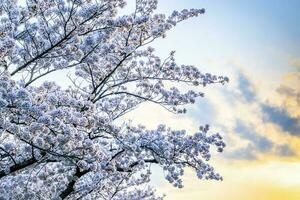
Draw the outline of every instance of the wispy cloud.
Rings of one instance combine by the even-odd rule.
[[[267,152],[271,151],[274,143],[267,138],[261,135],[256,132],[255,127],[247,125],[241,121],[238,120],[237,123],[235,130],[236,133],[243,139],[245,139],[251,142],[251,143],[256,150],[260,152]]]
[[[230,113],[221,112],[217,108],[215,112],[220,115],[229,116],[232,112],[234,117],[229,119],[234,121],[234,126],[229,127],[225,125],[222,129],[226,128],[227,134],[226,139],[230,148],[225,153],[225,158],[233,160],[256,160],[265,159],[265,156],[269,156],[284,157],[297,156],[294,151],[294,147],[287,143],[288,140],[284,139],[288,136],[300,136],[300,130],[299,119],[289,113],[284,104],[280,105],[274,105],[270,103],[273,99],[267,101],[260,98],[258,95],[257,85],[255,85],[255,81],[249,78],[245,72],[237,69],[235,72],[235,83],[233,87],[229,88],[227,92],[222,91],[221,95],[226,98],[221,102],[215,102],[215,104],[221,104],[215,107],[230,106]],[[297,90],[289,87],[285,87],[281,86],[277,92],[286,93],[280,97],[282,98],[284,95],[293,97],[297,96]],[[273,133],[269,128],[270,126],[275,128]],[[219,124],[224,124],[224,120],[223,122]]]
[[[242,72],[238,72],[238,88],[241,93],[243,98],[248,102],[251,102],[255,101],[256,97],[255,91],[253,87],[253,86],[250,81]]]
[[[290,148],[289,145],[285,144],[283,145],[281,145],[277,146],[276,151],[277,154],[284,157],[287,156],[292,156],[296,155],[295,151]]]
[[[255,160],[257,159],[257,155],[256,154],[254,145],[250,144],[249,143],[246,147],[242,147],[234,150],[235,151],[226,152],[225,155],[226,159],[239,160]]]
[[[272,105],[263,104],[262,106],[262,110],[265,115],[265,121],[271,121],[271,122],[276,124],[282,128],[282,130],[287,132],[290,134],[300,136],[300,130],[299,119],[291,117],[287,111],[285,109],[278,107],[270,106]]]

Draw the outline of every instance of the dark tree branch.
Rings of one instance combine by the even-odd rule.
[[[70,182],[69,183],[64,191],[62,191],[62,192],[59,196],[63,199],[67,198],[73,191],[74,193],[74,186],[76,182],[77,178],[79,178],[88,173],[90,171],[86,170],[82,171],[78,168],[80,167],[76,167],[76,173],[75,173],[72,181]]]

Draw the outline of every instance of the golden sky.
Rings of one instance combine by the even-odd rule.
[[[165,185],[161,190],[167,194],[167,199],[179,200],[186,199],[207,199],[212,200],[223,199],[264,200],[268,199],[277,200],[287,199],[292,200],[300,200],[300,194],[299,188],[300,184],[300,175],[299,177],[300,164],[288,164],[284,162],[269,162],[271,163],[259,164],[250,164],[250,166],[246,166],[222,165],[221,170],[225,179],[223,182],[200,182],[195,177],[194,179],[192,173],[188,172],[185,179],[186,187],[181,190],[173,188],[170,186]],[[291,174],[295,172],[295,176]]]

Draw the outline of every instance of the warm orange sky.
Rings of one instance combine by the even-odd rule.
[[[199,126],[207,123],[211,125],[213,131],[219,131],[224,135],[227,146],[224,153],[213,155],[212,162],[216,169],[224,178],[224,182],[206,181],[198,180],[193,172],[187,171],[184,179],[185,187],[181,189],[176,189],[163,180],[163,172],[155,168],[153,184],[159,187],[159,191],[167,195],[167,200],[262,200],[300,200],[300,194],[300,120],[300,14],[298,10],[300,2],[296,0],[285,1],[273,0],[240,1],[236,0],[226,1],[218,0],[214,1],[206,0],[161,0],[158,8],[165,13],[175,9],[192,8],[206,8],[206,15],[187,21],[168,34],[167,38],[156,43],[155,48],[163,56],[167,55],[169,51],[176,50],[177,61],[186,64],[192,64],[207,72],[229,76],[231,82],[224,86],[211,86],[200,90],[205,92],[205,98],[199,100],[196,104],[189,107],[187,116],[175,116],[160,108],[146,105],[128,116],[134,121],[138,121],[150,127],[154,127],[158,124],[165,123],[169,126],[179,129],[186,129],[192,133],[196,131]]]
[[[290,200],[300,200],[300,193],[299,189],[300,185],[300,175],[299,177],[300,164],[292,164],[292,165],[282,162],[273,162],[265,164],[260,164],[249,166],[242,166],[222,165],[222,171],[225,179],[222,183],[214,182],[203,182],[201,183],[189,173],[186,175],[189,176],[185,179],[186,185],[185,189],[179,190],[165,185],[162,190],[167,194],[168,199],[172,200],[193,199],[203,199],[216,200],[223,199],[264,200],[268,199],[277,200],[287,199]],[[298,173],[293,176],[292,173]]]

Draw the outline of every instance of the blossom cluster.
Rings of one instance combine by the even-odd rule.
[[[211,148],[221,153],[225,145],[220,134],[210,134],[208,126],[201,127],[197,133],[188,133],[184,130],[173,130],[162,124],[155,129],[150,130],[141,125],[134,126],[122,117],[145,102],[157,104],[176,114],[186,113],[186,105],[191,104],[204,95],[198,88],[211,84],[228,82],[228,78],[201,72],[196,66],[177,64],[174,51],[164,60],[155,54],[155,49],[149,45],[158,38],[165,37],[167,32],[183,20],[203,14],[205,9],[195,9],[175,11],[169,16],[155,13],[158,4],[157,0],[137,0],[133,14],[122,15],[117,12],[127,4],[125,0],[26,0],[25,4],[13,0],[0,0],[0,164],[0,199],[114,199],[127,200],[137,199],[161,200],[149,186],[151,171],[150,165],[154,164],[160,166],[165,172],[165,178],[176,187],[183,187],[182,177],[186,167],[194,170],[199,179],[223,179],[208,162],[211,158]],[[69,70],[68,76],[72,83],[69,87],[63,87],[48,79],[48,74]]]

